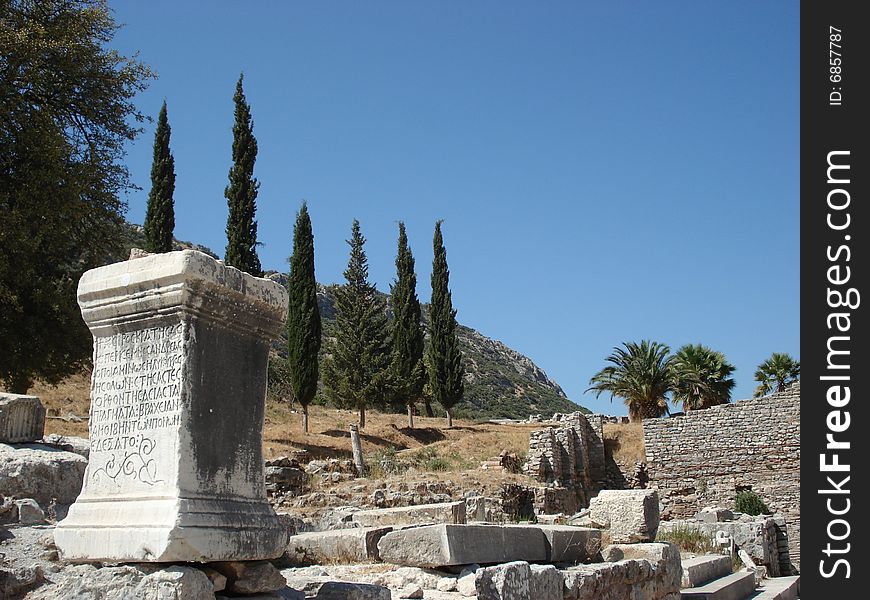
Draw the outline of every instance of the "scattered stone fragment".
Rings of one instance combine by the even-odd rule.
[[[717,507],[705,507],[695,514],[695,519],[704,522],[713,523],[731,521],[734,519],[734,513],[729,509]]]
[[[391,600],[391,594],[389,589],[383,586],[360,583],[329,581],[310,581],[301,590],[307,600]]]
[[[423,590],[419,585],[409,584],[399,593],[398,597],[401,599],[420,599],[424,598],[424,594]]]
[[[227,578],[225,575],[213,568],[206,566],[199,566],[200,570],[202,570],[212,583],[214,593],[226,590]]]
[[[37,502],[29,497],[25,499],[20,499],[15,501],[18,511],[18,521],[23,525],[36,525],[46,523],[45,514]]]
[[[242,594],[253,594],[274,591],[280,589],[286,585],[286,581],[279,571],[268,561],[246,562],[235,561],[225,562],[209,563],[209,566],[223,574],[227,578],[225,583],[227,591]]]
[[[13,446],[0,443],[0,488],[4,495],[19,498],[31,498],[47,506],[53,499],[62,504],[72,503],[81,492],[83,479],[88,460],[79,455],[41,444],[31,443]]]
[[[478,600],[529,600],[531,591],[530,587],[531,571],[528,562],[518,561],[492,566],[479,569],[476,574],[476,587]]]
[[[24,443],[39,440],[44,435],[45,415],[45,410],[38,397],[0,392],[0,443]]]
[[[43,437],[41,443],[50,446],[69,452],[75,453],[87,458],[89,457],[90,447],[90,442],[88,439],[74,436],[64,436],[54,433]]]
[[[564,578],[560,571],[553,565],[544,565],[532,564],[530,567],[530,598],[537,600],[562,600],[563,596]]]
[[[12,597],[28,590],[37,585],[43,578],[43,572],[40,566],[33,566],[10,569],[0,568],[0,598]]]
[[[601,527],[609,528],[611,540],[615,543],[649,542],[655,539],[659,524],[659,498],[656,490],[639,489],[641,490],[602,490],[590,503],[590,520]]]
[[[0,503],[0,524],[10,524],[18,522],[18,506],[12,498],[6,498],[4,497]]]

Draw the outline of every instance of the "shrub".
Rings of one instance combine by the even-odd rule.
[[[762,514],[770,514],[770,510],[759,495],[751,490],[742,490],[737,493],[735,500],[735,507],[737,511],[754,516]]]

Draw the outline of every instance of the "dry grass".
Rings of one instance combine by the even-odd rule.
[[[645,452],[642,426],[639,422],[625,424],[605,423],[603,427],[605,451],[611,455],[615,461],[621,464],[630,464],[645,461]]]
[[[368,411],[366,428],[361,432],[364,454],[373,457],[394,451],[403,461],[408,459],[422,469],[427,463],[436,467],[440,458],[449,471],[477,469],[482,461],[498,456],[503,449],[523,457],[528,452],[529,431],[540,429],[540,425],[501,425],[454,420],[454,427],[447,430],[444,418],[415,417],[415,429],[408,429],[406,414],[390,414]],[[350,458],[349,425],[357,421],[357,412],[316,406],[310,407],[310,434],[302,433],[302,414],[287,404],[279,402],[267,402],[264,436],[264,452],[267,459],[286,454],[293,450],[307,450],[314,458]],[[89,374],[78,374],[54,386],[38,383],[28,392],[40,397],[47,410],[46,433],[88,437],[89,386]],[[79,422],[66,419],[69,414],[84,418]],[[419,453],[425,448],[426,456],[414,457],[414,453]]]

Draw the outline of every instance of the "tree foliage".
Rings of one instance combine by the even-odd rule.
[[[674,391],[673,359],[670,355],[670,348],[665,344],[644,340],[639,343],[627,342],[623,344],[624,348],[617,348],[605,359],[610,364],[593,376],[590,381],[591,387],[586,391],[596,391],[596,398],[602,393],[607,392],[616,397],[622,398],[628,408],[630,418],[634,420],[661,416],[668,413],[668,395]]]
[[[735,382],[732,376],[736,368],[728,362],[723,354],[700,344],[689,344],[680,348],[675,354],[673,359],[674,381],[674,402],[681,402],[685,410],[701,409],[715,405],[730,402]]]
[[[82,367],[90,359],[91,339],[78,310],[75,294],[80,274],[119,255],[125,234],[123,217],[126,207],[121,194],[133,186],[123,162],[125,143],[135,138],[145,117],[133,106],[133,98],[153,76],[146,65],[108,48],[118,28],[104,0],[6,0],[0,3],[0,224],[0,378],[11,391],[26,392],[35,377],[54,382]]]
[[[755,373],[755,381],[759,384],[754,393],[754,397],[761,397],[774,392],[781,392],[785,390],[786,386],[800,378],[800,362],[788,354],[774,352],[771,356],[759,365]]]
[[[351,239],[347,241],[351,248],[348,266],[344,273],[346,284],[336,290],[336,332],[328,347],[328,355],[325,360],[323,378],[328,397],[339,406],[352,406],[358,409],[360,414],[360,427],[365,425],[365,407],[383,403],[390,393],[390,344],[385,299],[368,280],[368,265],[364,248],[365,240],[360,231],[359,221],[354,220]]]
[[[148,198],[144,229],[147,251],[157,253],[169,252],[173,250],[173,235],[175,224],[173,195],[175,187],[175,179],[174,158],[170,150],[171,129],[168,122],[166,101],[164,101],[159,114],[155,136],[151,176],[151,188]]]
[[[461,401],[464,393],[464,370],[457,332],[456,312],[453,308],[451,293],[449,289],[449,272],[441,229],[441,221],[437,221],[433,242],[434,253],[433,268],[431,277],[432,295],[429,316],[428,374],[432,398],[443,406],[447,412],[448,427],[452,426],[452,408]]]
[[[424,333],[421,321],[421,307],[416,291],[415,261],[409,247],[404,223],[400,222],[396,262],[397,278],[391,289],[391,304],[393,312],[392,327],[392,379],[394,390],[399,400],[408,408],[409,420],[409,427],[413,427],[413,412],[415,403],[422,398],[426,374],[423,362],[424,346]]]
[[[228,217],[226,229],[227,241],[225,256],[225,263],[258,277],[262,276],[262,268],[256,251],[257,241],[256,202],[259,184],[253,176],[254,167],[258,150],[257,142],[253,134],[253,124],[250,107],[245,97],[243,89],[243,75],[240,75],[233,99],[235,107],[234,116],[232,155],[233,164],[229,172],[229,184],[224,191],[228,202]]]
[[[290,271],[288,281],[289,302],[287,328],[288,338],[288,353],[287,357],[292,398],[299,402],[303,409],[303,430],[308,433],[308,406],[316,395],[319,375],[318,356],[321,345],[321,321],[317,298],[317,286],[315,276],[314,249],[314,240],[311,222],[306,203],[303,203],[298,213],[294,229],[293,251],[290,261]]]

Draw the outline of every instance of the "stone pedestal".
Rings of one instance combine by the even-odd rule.
[[[89,429],[91,450],[82,492],[54,533],[62,558],[74,561],[196,562],[269,559],[282,555],[286,544],[286,532],[266,500],[262,440],[269,345],[285,325],[287,294],[281,285],[245,274],[198,252],[188,250],[148,256],[87,271],[79,282],[78,299],[84,318],[95,338]]]

